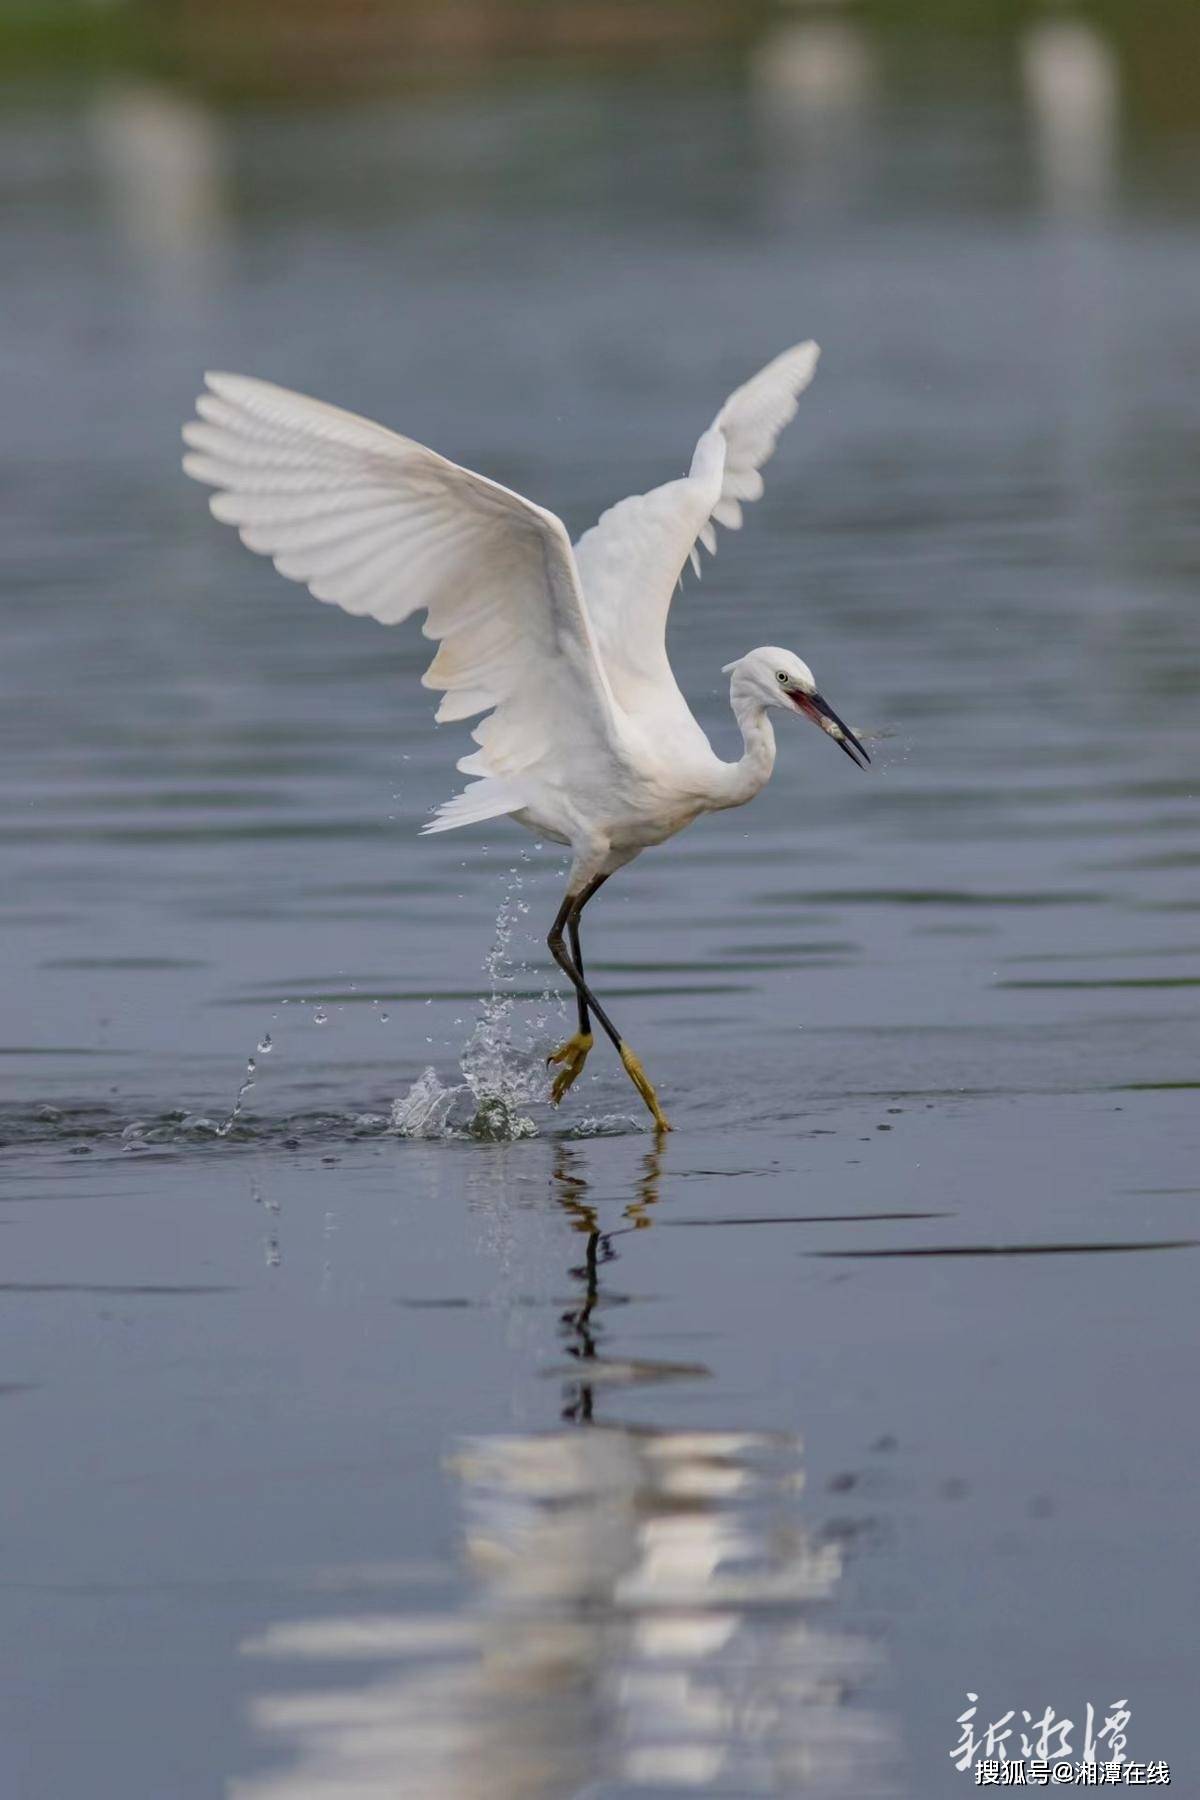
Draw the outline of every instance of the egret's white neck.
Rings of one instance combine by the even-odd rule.
[[[723,808],[741,805],[754,798],[770,778],[774,765],[776,753],[775,737],[766,706],[756,695],[741,693],[735,680],[731,690],[730,702],[743,736],[744,753],[737,763],[727,765],[721,804]]]

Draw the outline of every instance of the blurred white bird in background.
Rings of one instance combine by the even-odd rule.
[[[783,353],[728,399],[698,443],[687,476],[616,504],[574,545],[555,514],[377,424],[271,384],[231,374],[208,374],[195,419],[184,427],[186,472],[213,487],[212,513],[319,599],[390,625],[426,608],[423,632],[441,645],[422,682],[443,692],[438,722],[486,714],[472,732],[478,748],[457,765],[476,780],[441,806],[424,830],[435,833],[504,815],[573,851],[566,893],[548,937],[549,949],[577,992],[579,1032],[551,1054],[556,1104],[577,1078],[592,1046],[590,1013],[600,1021],[660,1130],[670,1128],[646,1073],[585,980],[579,933],[581,911],[609,875],[704,814],[752,800],[771,775],[776,752],[769,710],[799,711],[827,732],[855,763],[870,761],[864,747],[824,701],[808,666],[785,648],[759,647],[729,665],[731,704],[746,746],[735,764],[718,759],[674,680],[664,644],[668,610],[686,560],[699,571],[698,543],[715,553],[715,524],[740,528],[742,503],[762,495],[762,467],[813,375],[819,348],[808,341]]]

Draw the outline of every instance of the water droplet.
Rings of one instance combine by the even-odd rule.
[[[263,1036],[257,1044],[257,1051],[263,1055],[269,1054],[273,1048],[273,1043],[271,1035],[268,1031]]]

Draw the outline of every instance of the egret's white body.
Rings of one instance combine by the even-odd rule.
[[[760,497],[763,466],[815,370],[818,347],[809,341],[783,353],[729,398],[698,443],[687,476],[616,504],[572,547],[562,521],[530,500],[376,424],[265,382],[213,373],[185,431],[187,473],[215,487],[211,510],[288,577],[304,582],[316,598],[392,625],[425,608],[424,634],[440,642],[423,683],[442,692],[438,721],[485,715],[472,733],[478,748],[457,765],[476,779],[439,809],[425,831],[438,832],[505,815],[574,851],[568,890],[550,945],[579,992],[582,1042],[590,1004],[621,1049],[620,1040],[582,979],[577,913],[600,882],[643,850],[674,835],[702,813],[741,805],[769,779],[776,749],[768,712],[774,705],[806,712],[850,754],[862,748],[820,698],[808,667],[789,651],[767,646],[726,667],[745,752],[736,764],[717,758],[675,681],[664,645],[669,606],[686,561],[699,568],[697,544],[715,552],[715,524],[739,528],[742,502]],[[571,927],[574,964],[562,949],[561,924]]]

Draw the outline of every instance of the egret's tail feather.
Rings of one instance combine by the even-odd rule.
[[[487,777],[470,783],[464,791],[443,803],[422,829],[423,834],[430,834],[454,829],[521,810],[527,802],[515,783],[498,777]]]

